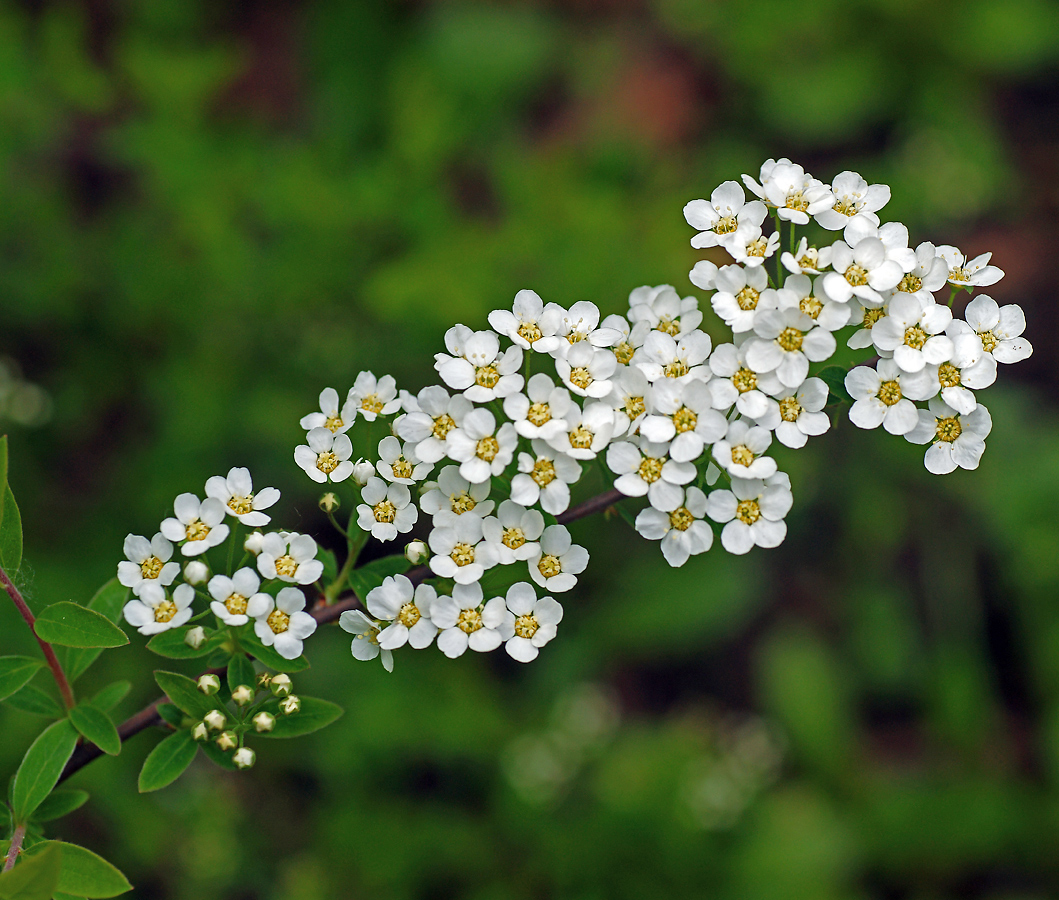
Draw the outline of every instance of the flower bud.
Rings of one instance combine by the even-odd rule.
[[[204,741],[208,738],[208,729],[205,722],[197,722],[191,730],[191,735],[194,740],[199,742]]]
[[[271,731],[275,724],[275,717],[270,713],[263,711],[255,715],[252,720],[255,730],[260,733]]]
[[[340,500],[334,492],[327,492],[322,496],[318,502],[320,509],[326,513],[331,514],[340,508],[341,504]]]
[[[273,678],[272,674],[264,671],[257,675],[256,682],[259,689],[267,689],[269,688]]]
[[[197,687],[199,691],[207,695],[212,695],[218,692],[220,688],[220,678],[215,674],[204,674],[199,677],[197,681]]]
[[[281,697],[285,697],[291,693],[292,687],[292,682],[288,674],[280,673],[271,677],[270,688],[274,696]]]
[[[233,763],[240,769],[248,768],[253,766],[256,760],[256,755],[255,751],[245,746],[238,749],[233,755]]]
[[[360,487],[365,486],[370,478],[375,475],[375,468],[371,462],[361,458],[355,464],[352,476],[352,480]]]
[[[207,565],[200,560],[194,560],[187,562],[184,568],[184,580],[191,585],[197,585],[205,583],[209,577],[209,569]]]
[[[229,730],[223,732],[217,737],[216,742],[217,746],[223,751],[228,751],[234,749],[238,746],[238,738],[234,731]]]
[[[244,539],[244,550],[255,555],[255,556],[261,552],[264,535],[259,531],[253,531]]]
[[[425,563],[432,557],[427,544],[421,540],[413,540],[406,545],[404,552],[406,559],[414,565],[420,565]]]
[[[422,496],[430,491],[439,489],[438,481],[425,481],[420,484],[418,489],[420,496]]]
[[[204,644],[207,638],[205,630],[202,626],[196,626],[186,631],[183,642],[193,649],[197,650]]]
[[[203,719],[204,724],[211,730],[218,731],[223,730],[226,724],[226,717],[219,709],[213,709]]]
[[[295,695],[291,695],[284,698],[280,704],[280,711],[285,715],[291,715],[298,712],[301,706],[300,698]]]
[[[240,706],[244,706],[253,701],[254,697],[254,691],[250,686],[244,684],[236,687],[232,692],[232,700]]]

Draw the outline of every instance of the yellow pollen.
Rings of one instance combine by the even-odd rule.
[[[886,406],[893,406],[902,399],[902,395],[899,383],[895,379],[881,383],[877,396]]]
[[[747,311],[756,309],[759,300],[760,294],[757,290],[748,285],[741,289],[735,296],[736,301],[741,310]]]
[[[756,500],[744,500],[737,503],[736,517],[741,521],[748,525],[752,525],[760,518],[761,514],[759,505]]]
[[[526,538],[524,533],[521,528],[515,527],[503,529],[502,543],[510,549],[514,550],[517,549],[526,543]]]
[[[792,352],[800,350],[804,337],[803,333],[799,330],[793,327],[786,327],[776,339],[776,343],[785,351]]]
[[[848,283],[854,287],[866,285],[868,280],[868,274],[867,270],[857,264],[852,264],[846,270],[844,275]]]
[[[916,276],[911,274],[906,274],[899,283],[897,289],[900,292],[908,293],[912,294],[918,291],[922,288],[923,284],[922,280]]]
[[[456,544],[450,556],[458,567],[462,567],[474,563],[475,559],[475,550],[473,545],[461,542]]]
[[[957,416],[952,417],[940,418],[936,420],[936,433],[939,440],[945,442],[953,442],[962,434],[962,429]]]
[[[248,598],[243,595],[237,593],[233,593],[228,596],[224,602],[225,608],[233,615],[245,615],[248,604]]]
[[[560,561],[556,556],[550,555],[543,555],[538,564],[538,568],[543,577],[550,578],[559,575],[562,570]]]
[[[533,426],[540,427],[552,419],[549,403],[533,403],[528,409],[526,418]]]
[[[992,353],[998,344],[1000,342],[991,330],[978,333],[982,342],[985,352]]]
[[[625,397],[624,411],[630,420],[634,420],[645,412],[646,409],[644,399],[641,395],[640,397]]]
[[[269,627],[274,634],[281,634],[287,631],[289,627],[290,616],[281,610],[275,608],[268,616],[266,620]]]
[[[488,436],[478,440],[476,448],[476,455],[480,458],[487,462],[492,462],[499,452],[500,448],[498,440],[492,436]]]
[[[814,296],[810,295],[799,300],[799,310],[814,319],[817,319],[824,305],[821,301]]]
[[[446,413],[438,416],[433,420],[434,423],[432,431],[433,436],[440,440],[445,440],[448,433],[456,427],[454,419]]]
[[[670,522],[672,527],[680,531],[685,531],[695,522],[695,517],[685,507],[681,506],[674,510],[669,514]]]
[[[742,367],[732,375],[732,383],[737,389],[741,393],[756,389],[757,385],[756,373],[744,367]]]
[[[421,618],[421,614],[416,605],[410,602],[405,604],[401,607],[397,616],[397,621],[409,629],[416,624]]]
[[[662,459],[648,457],[643,459],[638,468],[638,473],[642,480],[648,483],[656,482],[661,476],[664,463]]]
[[[816,248],[808,248],[797,260],[798,265],[802,268],[816,269],[819,261],[819,255]]]
[[[411,479],[414,471],[412,464],[403,457],[399,457],[391,466],[392,472],[395,478],[402,479]]]
[[[585,340],[586,336],[586,333],[575,329],[565,336],[569,343],[572,344]]]
[[[475,380],[477,385],[482,386],[488,389],[494,388],[500,379],[500,376],[495,366],[489,365],[488,366],[478,367],[476,370]]]
[[[450,503],[452,511],[457,515],[461,515],[465,512],[473,510],[478,503],[465,491],[462,491],[454,495],[450,496]]]
[[[345,425],[341,417],[337,415],[328,416],[323,426],[327,428],[333,433],[336,433]]]
[[[686,364],[680,360],[676,360],[664,366],[664,376],[671,378],[678,378],[687,374],[689,370]]]
[[[188,541],[200,540],[204,539],[210,532],[211,528],[199,520],[196,520],[186,526],[186,537]]]
[[[154,618],[157,623],[166,623],[172,620],[178,611],[176,604],[172,601],[167,599],[161,602],[154,610]]]
[[[635,354],[635,349],[627,341],[623,341],[613,348],[614,354],[618,363],[622,365],[628,365],[631,361]]]
[[[590,449],[594,438],[594,434],[586,429],[583,425],[579,425],[569,433],[569,439],[571,446],[577,449]]]
[[[809,202],[801,190],[795,190],[788,193],[785,204],[785,208],[804,212],[808,210]]]
[[[662,316],[659,321],[654,330],[673,336],[679,335],[680,331],[680,326],[679,322],[667,316]]]
[[[373,393],[365,397],[361,403],[361,408],[366,411],[376,414],[381,413],[385,405],[380,399],[377,394]]]
[[[286,554],[276,559],[275,563],[275,567],[278,575],[288,577],[293,577],[297,570],[298,564],[294,558]]]
[[[477,609],[464,609],[459,613],[457,621],[457,626],[467,634],[471,634],[483,627],[482,617]]]
[[[539,628],[539,624],[533,615],[523,615],[516,618],[514,628],[516,636],[526,639],[531,639],[535,634]]]
[[[766,239],[762,237],[751,241],[746,246],[746,252],[747,256],[756,257],[764,257],[767,251],[768,243]]]
[[[589,371],[586,367],[576,367],[571,370],[570,377],[570,382],[582,390],[586,390],[593,381],[593,378]]]
[[[520,337],[532,344],[541,338],[543,334],[536,322],[529,321],[521,323],[517,331]]]
[[[157,557],[152,555],[146,559],[140,564],[141,576],[145,579],[156,579],[160,574],[163,567],[163,562]]]
[[[548,459],[538,459],[535,463],[532,472],[530,473],[532,478],[539,486],[544,487],[553,481],[556,477],[556,473],[554,465],[552,461]]]
[[[732,448],[731,454],[733,462],[748,468],[753,463],[755,456],[753,452],[745,445],[737,445]]]
[[[780,400],[779,403],[781,418],[783,421],[792,422],[796,421],[802,411],[802,407],[794,395]]]
[[[834,204],[833,209],[838,212],[849,217],[853,217],[859,212],[860,202],[846,195]]]
[[[965,282],[969,282],[969,275],[965,268],[961,266],[952,269],[950,272],[948,277],[949,281]]]
[[[881,319],[886,315],[886,311],[882,308],[864,309],[863,327],[869,330]]]
[[[906,328],[904,335],[904,343],[913,349],[919,350],[924,346],[929,336],[922,327],[917,325]]]
[[[373,515],[377,522],[384,523],[393,523],[396,516],[396,509],[393,503],[388,500],[384,500],[373,507]]]
[[[673,414],[672,418],[677,433],[683,433],[695,429],[697,425],[697,415],[691,410],[685,406],[683,406]]]
[[[339,465],[340,461],[336,454],[331,451],[325,451],[318,454],[316,466],[319,470],[325,474],[329,474],[335,470]]]
[[[733,233],[737,230],[738,224],[737,220],[735,216],[728,216],[720,218],[713,229],[714,233],[721,235]]]
[[[960,371],[956,366],[950,363],[944,363],[939,367],[938,376],[939,382],[943,388],[954,387],[960,385]]]
[[[243,515],[252,512],[253,508],[253,494],[245,496],[232,496],[228,501],[227,506],[237,515]]]

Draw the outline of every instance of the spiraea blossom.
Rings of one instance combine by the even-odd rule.
[[[269,523],[271,517],[260,511],[272,507],[280,498],[280,492],[276,488],[266,487],[255,493],[249,470],[243,467],[232,467],[225,478],[214,476],[208,479],[205,486],[206,496],[218,499],[225,505],[227,513],[237,519],[241,524],[251,527],[259,527]]]
[[[304,640],[315,632],[318,624],[313,617],[304,611],[306,603],[304,594],[298,588],[286,587],[279,590],[274,599],[270,594],[258,593],[251,597],[246,613],[254,620],[254,630],[257,636],[266,647],[273,647],[285,659],[292,660],[301,656]]]
[[[323,563],[316,559],[318,547],[314,539],[308,535],[293,533],[271,533],[265,535],[262,541],[262,548],[257,558],[257,569],[263,577],[302,585],[314,583],[323,573]]]
[[[127,535],[124,544],[124,551],[127,559],[118,563],[118,579],[120,584],[131,589],[135,595],[139,596],[141,588],[146,584],[155,583],[163,587],[168,587],[181,572],[180,564],[172,561],[173,545],[163,534],[158,533],[149,542],[145,537],[131,534]]]
[[[294,459],[312,480],[322,484],[328,481],[335,483],[343,481],[353,474],[354,464],[350,459],[352,452],[352,443],[346,433],[333,434],[327,427],[317,427],[309,431],[306,437],[307,444],[295,447]]]
[[[163,536],[175,543],[181,542],[181,553],[185,556],[198,555],[224,542],[229,534],[229,526],[223,523],[226,507],[218,499],[210,497],[201,502],[195,494],[183,493],[176,498],[174,504],[175,517],[165,519],[161,524],[160,529]]]
[[[191,604],[195,596],[195,589],[190,584],[179,584],[171,593],[155,582],[144,584],[137,598],[128,602],[123,609],[123,614],[126,621],[144,635],[152,635],[178,627],[186,623],[192,616]]]

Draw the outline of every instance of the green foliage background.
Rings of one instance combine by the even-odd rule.
[[[11,476],[27,529],[24,583],[32,606],[87,597],[113,573],[126,532],[153,534],[175,496],[238,464],[284,491],[278,520],[324,534],[314,492],[291,461],[300,418],[327,384],[344,391],[361,368],[391,373],[411,391],[433,380],[432,355],[455,320],[477,327],[525,286],[563,305],[585,299],[619,312],[631,287],[669,282],[685,293],[694,253],[681,206],[772,156],[791,156],[825,180],[846,167],[894,187],[887,215],[907,222],[913,238],[987,251],[1008,274],[992,295],[1024,306],[1037,354],[984,395],[996,423],[980,471],[936,478],[922,469],[922,448],[842,422],[803,452],[781,455],[797,497],[786,544],[736,560],[717,550],[674,572],[617,520],[577,528],[594,559],[556,640],[532,667],[496,655],[450,663],[437,652],[400,654],[394,675],[350,659],[344,634],[319,633],[303,688],[347,707],[341,722],[307,739],[260,746],[258,768],[240,776],[198,766],[164,792],[136,795],[137,768],[160,735],[145,734],[77,776],[94,800],[56,825],[56,834],[106,853],[147,898],[776,898],[1045,898],[1059,893],[1059,457],[1054,272],[1059,198],[1059,8],[1045,0],[921,0],[461,2],[158,0],[0,3],[0,349],[52,395],[52,419],[34,431],[11,425]],[[138,679],[121,709],[130,714],[155,694],[142,674],[153,664],[136,638],[86,677],[85,693],[118,676]],[[11,772],[41,721],[0,705],[0,771]],[[0,605],[3,652],[34,652],[20,620]]]

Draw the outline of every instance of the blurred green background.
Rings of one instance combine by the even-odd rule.
[[[410,391],[433,381],[432,356],[453,321],[477,327],[525,286],[562,305],[585,299],[620,312],[633,286],[669,282],[685,293],[694,260],[681,206],[772,157],[789,156],[826,181],[846,167],[894,187],[887,216],[907,222],[914,242],[956,243],[971,254],[990,250],[1007,275],[990,293],[1025,307],[1036,354],[983,395],[996,423],[980,471],[935,478],[922,468],[923,448],[842,422],[803,452],[777,454],[795,485],[789,539],[780,549],[732,559],[718,548],[675,571],[616,519],[574,529],[594,560],[569,602],[559,638],[529,667],[497,654],[448,662],[437,651],[399,654],[394,675],[350,659],[344,633],[318,634],[299,688],[345,705],[344,719],[307,740],[261,745],[258,768],[238,777],[199,763],[171,789],[138,797],[135,773],[157,737],[145,733],[76,777],[94,800],[55,829],[121,865],[144,898],[721,898],[1029,899],[1059,896],[1059,448],[1054,264],[1059,234],[1059,6],[1048,0],[758,0],[567,0],[508,2],[9,0],[0,7],[0,353],[7,357],[0,391],[28,544],[22,579],[32,606],[87,597],[114,572],[127,531],[152,535],[176,495],[237,464],[284,491],[278,522],[325,535],[314,491],[291,460],[300,418],[327,384],[344,391],[361,368],[392,373]],[[139,682],[118,713],[131,713],[156,693],[141,675],[156,664],[137,637],[85,676],[84,691],[122,676]],[[11,772],[42,720],[0,705],[0,771]],[[3,652],[33,652],[22,624],[0,604]]]

